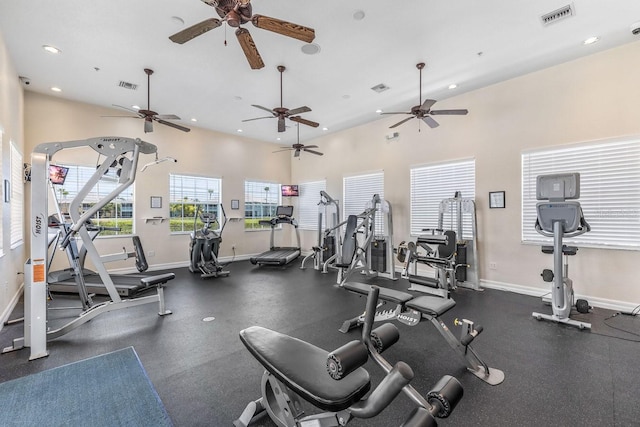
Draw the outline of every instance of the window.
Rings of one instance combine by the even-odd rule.
[[[206,213],[213,214],[218,218],[220,218],[219,206],[221,202],[221,179],[195,176],[170,174],[170,231],[173,233],[180,233],[189,232],[193,230],[202,227],[202,222],[198,219],[195,225],[196,212],[201,211]]]
[[[346,220],[349,215],[359,215],[367,208],[367,204],[371,201],[374,195],[378,194],[381,200],[384,200],[384,172],[373,173],[353,176],[343,178],[343,198],[344,202],[343,213],[343,219]],[[384,228],[384,220],[383,215],[377,214],[376,217],[375,229],[378,234],[384,235],[386,231]]]
[[[11,248],[15,248],[23,243],[24,224],[24,206],[23,159],[22,155],[18,150],[14,143],[10,142],[11,187],[10,208],[10,213],[11,217],[10,224],[11,229],[10,234],[10,244]]]
[[[464,199],[475,199],[475,160],[471,159],[423,166],[411,168],[410,173],[410,201],[411,205],[410,212],[410,231],[413,236],[421,234],[424,228],[438,228],[440,212],[440,202],[445,199],[453,198],[458,191]],[[471,239],[472,227],[471,222],[472,218],[468,215],[463,215],[463,239]],[[444,218],[443,227],[449,229],[455,229],[450,218]]]
[[[252,181],[245,181],[245,230],[251,230],[270,229],[270,226],[264,226],[259,224],[259,220],[269,220],[275,216],[277,207],[281,202],[280,184],[266,182]]]
[[[111,230],[101,232],[99,236],[129,235],[133,234],[133,211],[134,205],[133,184],[119,194],[92,217],[92,221],[98,225],[108,227],[119,228],[119,231]],[[65,181],[63,185],[54,185],[54,189],[61,212],[68,213],[70,204],[97,170],[93,167],[73,165],[61,165],[69,168]],[[105,197],[118,186],[117,176],[109,172],[92,189],[81,203],[81,210],[85,211]]]
[[[640,250],[640,137],[628,138],[629,137],[579,144],[550,149],[522,152],[522,241],[528,243],[545,244],[553,240],[537,233],[534,228],[536,217],[536,179],[539,174],[580,172],[580,201],[585,219],[591,226],[591,231],[573,239],[567,239],[567,243],[588,247]]]
[[[304,183],[300,183],[300,194],[298,200],[298,220],[299,228],[305,230],[318,230],[318,204],[320,200],[320,191],[326,191],[326,180],[321,181],[317,181]]]
[[[3,143],[3,129],[0,124],[0,186],[0,190],[2,193],[2,198],[0,198],[0,203],[4,202],[4,176],[2,172],[3,156],[3,149],[2,151]],[[0,257],[4,255],[3,244],[4,240],[3,227],[3,210],[5,209],[0,208]]]

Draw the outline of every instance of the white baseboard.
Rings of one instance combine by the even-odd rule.
[[[534,287],[525,286],[502,282],[492,281],[481,279],[480,281],[481,287],[517,293],[532,296],[541,297],[550,294],[550,289],[546,290]],[[630,312],[640,304],[602,298],[579,294],[575,294],[575,299],[584,299],[588,301],[589,305],[596,307],[617,311]]]
[[[17,291],[11,300],[9,304],[2,313],[0,320],[1,321],[0,326],[0,332],[3,327],[5,322],[9,319],[9,317],[17,304],[23,292],[24,286],[24,282],[20,284],[20,285]]]

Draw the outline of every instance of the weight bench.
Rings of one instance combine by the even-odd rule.
[[[233,422],[235,427],[246,427],[256,417],[265,411],[279,427],[321,426],[326,427],[344,426],[354,418],[368,419],[376,416],[391,403],[402,390],[410,396],[416,391],[408,384],[413,377],[413,371],[405,362],[399,362],[389,368],[385,377],[369,395],[371,386],[369,374],[362,366],[368,361],[368,356],[378,357],[372,353],[372,339],[377,331],[370,331],[374,316],[370,315],[363,329],[363,342],[354,340],[330,353],[305,341],[254,325],[240,332],[240,339],[250,352],[266,368],[261,381],[262,397],[249,403],[239,418]],[[401,427],[429,427],[438,425],[433,416],[446,417],[451,413],[463,395],[462,387],[456,379],[445,375],[425,398],[417,396],[418,405]],[[300,398],[327,412],[305,416]],[[368,299],[375,308],[378,297],[377,290],[372,291]],[[387,341],[391,345],[398,339]]]
[[[451,331],[439,317],[455,306],[456,302],[452,299],[447,299],[429,295],[424,295],[416,297],[409,293],[380,287],[379,300],[397,305],[394,309],[386,310],[377,310],[373,321],[397,320],[410,326],[415,326],[423,319],[430,321],[453,349],[464,359],[468,370],[476,376],[491,385],[498,385],[504,381],[504,372],[495,368],[489,368],[470,345],[473,340],[482,332],[483,327],[479,325],[475,326],[472,321],[465,319],[461,321],[455,320],[454,324],[462,327],[460,338],[456,338]],[[345,282],[342,287],[351,292],[361,295],[368,295],[372,286],[367,284],[356,282]],[[344,322],[339,331],[345,333],[354,328],[362,325],[366,316],[366,312]]]
[[[157,286],[157,293],[159,301],[159,310],[158,314],[162,316],[172,314],[171,310],[166,309],[165,305],[164,294],[164,289],[163,285],[169,281],[175,279],[175,273],[165,273],[160,275],[150,276],[144,277],[140,279],[141,284],[146,288],[153,286]]]

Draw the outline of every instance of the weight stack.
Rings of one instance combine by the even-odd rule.
[[[373,240],[371,248],[371,268],[376,271],[382,273],[386,273],[386,249],[387,245],[385,240]]]

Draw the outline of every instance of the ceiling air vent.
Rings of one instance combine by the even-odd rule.
[[[137,90],[137,85],[135,84],[123,81],[120,81],[119,83],[119,87],[132,90]]]
[[[546,26],[553,23],[557,22],[570,17],[574,15],[573,5],[570,4],[563,7],[541,16],[542,25]]]
[[[371,88],[374,91],[378,93],[380,93],[390,89],[389,87],[382,83],[379,84]]]

